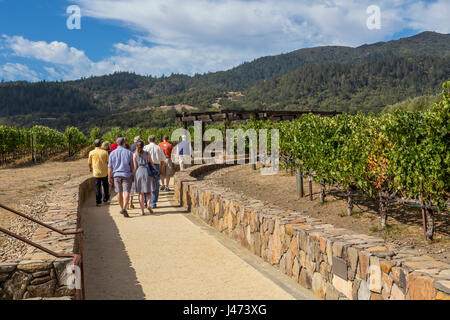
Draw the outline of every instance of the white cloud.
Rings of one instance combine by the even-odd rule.
[[[113,72],[117,70],[156,75],[169,74],[173,72],[193,74],[227,69],[262,56],[278,54],[302,48],[323,45],[340,45],[355,46],[385,40],[406,29],[412,29],[418,32],[427,30],[450,33],[450,2],[446,0],[425,1],[401,0],[210,0],[72,0],[82,7],[82,16],[115,22],[145,35],[139,39],[113,45],[114,55],[99,62],[91,61],[82,50],[70,47],[64,42],[31,41],[19,36],[10,37],[4,36],[3,45],[17,56],[41,60],[51,65],[48,73],[53,77],[70,79]],[[366,25],[367,15],[366,10],[369,5],[378,5],[381,9],[381,30],[369,30]]]
[[[419,2],[412,5],[408,8],[406,15],[409,19],[409,24],[411,28],[419,30],[431,30],[442,33],[450,33],[450,1],[436,1],[438,2],[428,3]]]
[[[242,62],[263,56],[287,52],[304,47],[333,44],[353,46],[385,40],[407,28],[419,31],[431,30],[448,33],[450,27],[449,16],[450,2],[446,0],[438,0],[433,2],[405,0],[304,0],[153,0],[75,0],[82,8],[82,15],[100,19],[113,20],[144,32],[148,41],[157,46],[143,50],[142,45],[136,50],[146,51],[144,65],[153,66],[145,72],[154,73],[160,69],[193,73],[198,72],[214,71],[234,66]],[[366,25],[367,15],[366,10],[369,5],[377,5],[381,8],[382,30],[369,30]],[[157,66],[149,61],[162,61]],[[209,61],[212,57],[215,61]]]
[[[22,57],[33,58],[52,63],[57,64],[69,65],[90,63],[90,60],[85,56],[84,52],[73,47],[69,47],[66,43],[55,41],[49,43],[42,41],[31,41],[20,36],[16,36],[10,37],[6,35],[3,35],[6,45],[17,55]]]
[[[25,65],[18,63],[7,63],[0,66],[0,78],[4,80],[12,80],[16,81],[23,80],[34,81],[38,81],[39,77],[38,73],[30,69]]]
[[[66,43],[55,41],[48,43],[44,41],[32,41],[20,36],[11,36],[3,35],[3,46],[7,49],[14,55],[20,57],[33,59],[41,61],[51,65],[42,67],[47,71],[50,79],[56,80],[62,79],[66,80],[79,78],[88,75],[99,75],[112,72],[114,67],[105,62],[100,62],[96,63],[92,61],[86,56],[84,52],[73,47],[69,47]]]

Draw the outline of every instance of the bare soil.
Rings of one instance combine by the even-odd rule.
[[[74,178],[89,174],[88,164],[86,158],[73,161],[49,161],[42,164],[35,165],[16,163],[13,168],[6,168],[0,169],[0,203],[11,208],[39,218],[39,214],[46,208],[46,200],[54,190],[64,183]],[[0,226],[11,231],[16,232],[25,237],[29,237],[37,226],[7,211],[0,208]],[[21,254],[25,247],[15,240],[0,233],[0,257],[2,261],[8,258],[16,258],[17,254]],[[13,252],[12,248],[17,248],[17,252]]]
[[[391,204],[388,208],[388,219],[386,228],[382,230],[380,224],[380,218],[377,212],[377,202],[364,199],[360,196],[355,199],[355,205],[352,216],[347,216],[347,206],[346,199],[340,190],[327,186],[325,203],[321,203],[319,199],[320,185],[313,183],[313,201],[310,202],[308,181],[304,180],[305,197],[297,200],[296,189],[296,177],[285,170],[281,170],[276,176],[262,176],[258,170],[254,171],[250,165],[240,165],[222,169],[208,174],[203,178],[233,191],[286,209],[301,212],[337,227],[350,229],[356,232],[380,237],[387,241],[417,249],[425,254],[450,263],[450,215],[446,213],[436,213],[436,232],[433,242],[425,242],[423,235],[421,209],[408,207],[400,204]]]

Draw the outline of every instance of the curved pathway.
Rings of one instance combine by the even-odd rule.
[[[130,211],[130,218],[124,218],[121,214],[115,198],[110,206],[96,207],[94,197],[88,200],[82,212],[82,226],[85,231],[84,249],[85,255],[85,282],[87,299],[168,299],[172,300],[185,299],[240,299],[316,299],[312,294],[245,249],[171,204],[172,193],[161,192],[159,206],[153,215],[140,216],[140,210],[136,209]]]

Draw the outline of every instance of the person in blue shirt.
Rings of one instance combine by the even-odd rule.
[[[108,180],[110,185],[114,184],[115,190],[117,194],[119,204],[121,208],[121,212],[125,217],[129,217],[128,213],[126,209],[128,205],[129,199],[135,172],[133,157],[133,153],[124,147],[126,142],[125,138],[119,137],[116,141],[118,145],[117,149],[116,149],[110,153],[108,165]]]

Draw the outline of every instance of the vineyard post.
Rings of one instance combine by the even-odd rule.
[[[325,202],[326,193],[325,192],[325,183],[326,182],[322,181],[320,183],[321,188],[320,195],[320,202],[323,203]]]
[[[71,134],[69,131],[68,138],[68,156],[70,159],[71,155]]]
[[[37,145],[36,147],[37,140],[37,136],[35,131],[33,131],[33,153],[34,163],[37,163]]]
[[[433,212],[432,201],[430,196],[429,203],[425,211],[426,215],[426,223],[427,227],[426,236],[428,240],[433,240],[434,233],[435,227],[435,218]]]
[[[387,202],[383,192],[381,190],[379,193],[379,200],[378,198],[379,204],[379,212],[381,220],[381,227],[384,229],[386,227],[387,213],[387,208],[386,204]]]
[[[33,136],[31,133],[30,138],[30,147],[32,148],[30,148],[32,160],[32,162],[35,162],[34,155],[34,147],[33,140]]]
[[[303,177],[302,169],[300,166],[297,170],[296,179],[297,199],[304,197]]]
[[[353,205],[353,190],[352,186],[349,186],[347,190],[347,215],[350,216],[352,215]]]
[[[310,201],[313,201],[313,193],[312,178],[311,174],[308,174],[309,183],[309,187]]]
[[[423,183],[421,179],[420,182],[420,197],[419,197],[421,209],[422,216],[423,232],[424,236],[424,240],[425,242],[427,241],[427,237],[426,230],[427,230],[426,225],[426,220],[425,207],[423,197]]]
[[[422,216],[423,231],[424,235],[424,239],[425,243],[427,241],[426,232],[426,223],[425,208],[423,198],[422,192],[420,195],[420,201]]]

